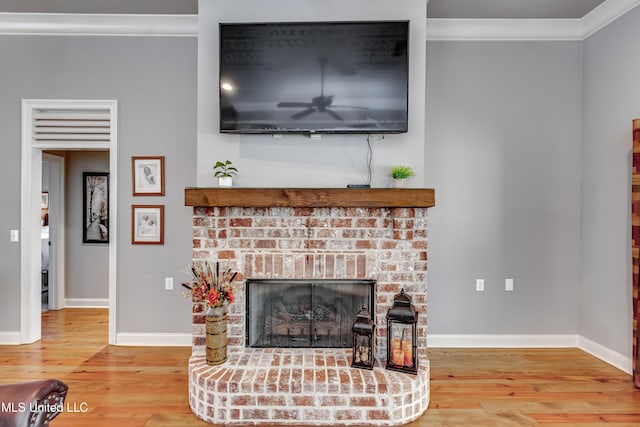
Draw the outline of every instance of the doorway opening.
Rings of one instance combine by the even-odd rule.
[[[20,343],[33,343],[42,337],[42,252],[42,170],[44,151],[69,151],[100,150],[109,152],[109,167],[110,181],[109,208],[111,212],[117,212],[117,100],[22,100],[22,162],[21,195],[21,298]],[[117,215],[113,214],[110,223],[110,239],[108,249],[108,279],[109,343],[115,344],[116,319],[117,225]],[[55,303],[64,306],[64,292],[59,292],[54,296],[50,294],[48,299],[55,298]],[[55,279],[64,283],[64,269],[57,269]],[[49,232],[53,232],[53,217],[49,217]],[[51,286],[52,271],[48,270],[48,280]],[[49,259],[50,267],[53,259]],[[55,288],[60,291],[61,286]]]

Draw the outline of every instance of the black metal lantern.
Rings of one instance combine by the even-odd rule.
[[[411,303],[412,299],[402,289],[400,293],[395,295],[392,307],[387,311],[387,360],[386,369],[415,374],[417,374],[418,363],[417,350],[417,322],[418,314]]]
[[[365,305],[363,305],[357,316],[352,328],[353,342],[353,356],[351,366],[359,368],[372,369],[374,365],[375,347],[374,333],[375,327],[370,314]]]

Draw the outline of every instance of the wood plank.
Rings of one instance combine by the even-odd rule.
[[[514,426],[640,426],[640,390],[634,388],[631,376],[578,349],[428,349],[431,366],[431,399],[429,408],[423,416],[407,425],[413,427],[471,426],[477,427]],[[66,402],[72,405],[87,404],[88,412],[64,412],[51,423],[58,427],[69,427],[114,425],[127,427],[216,426],[202,422],[191,413],[188,402],[188,360],[191,354],[191,347],[119,347],[107,345],[108,310],[104,309],[65,309],[43,315],[43,340],[33,344],[17,346],[0,346],[0,384],[53,377],[63,380],[70,388]]]
[[[380,188],[363,189],[359,188],[185,188],[185,206],[204,207],[339,207],[372,208],[418,207],[427,208],[435,206],[435,189],[428,189],[406,188],[402,189]]]

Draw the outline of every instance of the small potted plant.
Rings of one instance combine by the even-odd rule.
[[[221,187],[231,187],[233,183],[232,182],[232,177],[237,175],[238,171],[233,165],[232,167],[232,162],[228,160],[224,161],[226,162],[217,161],[214,167],[214,177],[218,179],[218,185]]]
[[[393,179],[393,188],[403,188],[406,184],[406,180],[410,177],[415,176],[415,172],[413,168],[409,166],[403,165],[395,165],[391,167],[391,174],[390,174]]]

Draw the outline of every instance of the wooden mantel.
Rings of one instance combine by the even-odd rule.
[[[414,207],[427,208],[435,206],[435,189],[415,188],[392,189],[388,188],[185,188],[185,206],[202,207],[346,207],[375,208]]]

